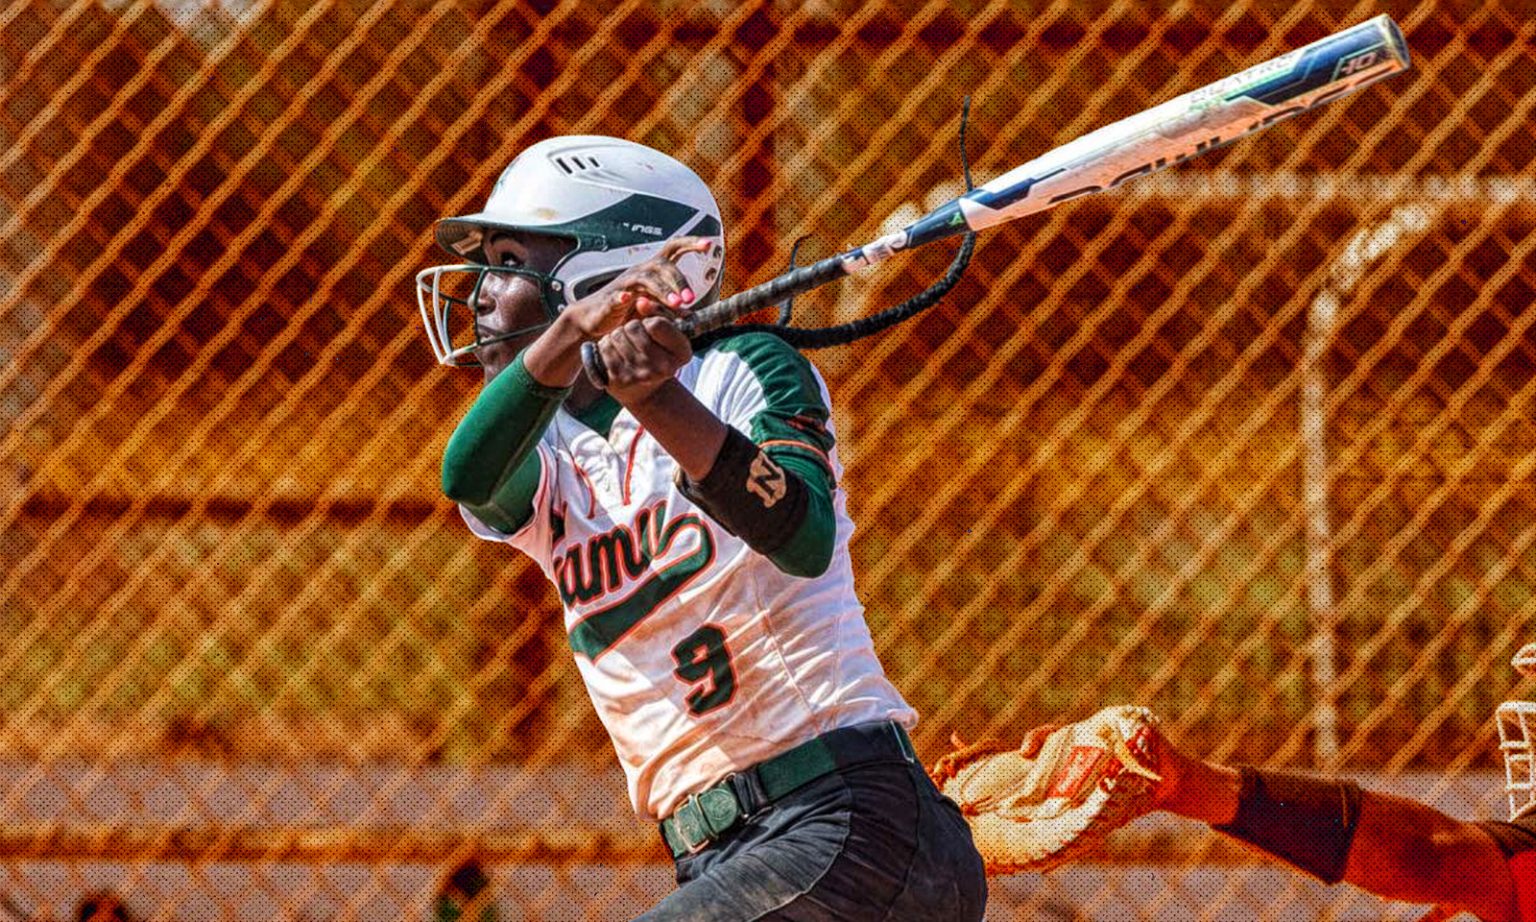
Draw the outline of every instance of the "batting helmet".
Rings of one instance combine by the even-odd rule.
[[[1506,701],[1497,708],[1496,717],[1506,772],[1506,788],[1508,793],[1511,819],[1536,811],[1536,758],[1532,757],[1536,749],[1536,701]],[[1521,648],[1513,658],[1512,665],[1523,676],[1536,678],[1536,643],[1530,643]]]
[[[482,345],[523,335],[548,324],[564,307],[602,287],[626,269],[654,256],[668,238],[689,235],[712,239],[715,245],[705,252],[684,254],[676,263],[697,295],[696,307],[717,297],[724,260],[724,236],[719,208],[709,188],[691,169],[669,156],[634,142],[602,136],[561,136],[538,143],[521,152],[501,174],[482,212],[441,220],[434,231],[438,245],[466,262],[427,269],[417,275],[418,302],[437,360],[450,365],[475,364],[473,350]],[[496,271],[521,275],[538,284],[547,319],[535,326],[481,340],[473,322],[473,306],[485,276]],[[498,229],[566,238],[573,245],[548,274],[521,267],[489,266],[484,246],[487,236]]]

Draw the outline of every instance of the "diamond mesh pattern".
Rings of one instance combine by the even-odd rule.
[[[1432,793],[1499,810],[1492,710],[1514,685],[1505,663],[1536,622],[1536,374],[1536,127],[1532,24],[1520,3],[1030,2],[398,0],[13,0],[0,7],[0,651],[0,891],[20,910],[63,917],[87,889],[113,887],[145,918],[429,918],[434,889],[459,858],[480,856],[503,919],[629,918],[670,889],[660,845],[628,812],[604,736],[580,690],[548,588],[532,565],[469,537],[437,490],[437,461],[477,379],[435,367],[418,328],[410,279],[432,262],[431,221],[475,208],[516,150],[551,133],[615,133],[671,150],[715,186],[731,230],[730,291],[780,272],[797,237],[817,256],[864,240],[957,194],[959,100],[973,96],[970,159],[985,177],[1087,131],[1385,10],[1408,34],[1414,71],[1161,175],[987,233],[964,282],[936,309],[892,333],[815,355],[836,397],[863,599],[887,669],[924,715],[916,743],[930,759],[950,732],[1006,735],[1120,700],[1154,706],[1190,746],[1226,758],[1349,770],[1390,784],[1428,772]],[[1199,860],[1241,861],[1196,833],[1153,826],[1114,852],[1121,863],[997,885],[993,918],[1345,918],[1368,902],[1258,869],[1203,871]],[[941,272],[949,253],[921,251],[796,304],[799,323],[837,323],[907,297]]]

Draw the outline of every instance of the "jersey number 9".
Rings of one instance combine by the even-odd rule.
[[[690,712],[697,716],[722,707],[734,697],[736,681],[724,632],[714,625],[705,624],[674,646],[671,652],[677,667],[674,674],[685,683],[696,686],[686,697]]]

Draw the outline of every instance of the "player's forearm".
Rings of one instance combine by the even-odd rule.
[[[507,369],[486,385],[451,437],[445,451],[442,470],[442,489],[447,496],[475,510],[492,504],[508,483],[533,455],[535,447],[567,392],[542,385],[532,378],[519,356]]]
[[[726,437],[726,425],[674,378],[661,385],[642,399],[628,402],[624,405],[692,480],[703,480],[712,468]]]
[[[582,368],[580,350],[582,344],[594,338],[583,329],[579,319],[571,309],[558,315],[551,324],[522,354],[525,367],[533,380],[546,387],[562,389],[573,387]]]
[[[1178,781],[1159,802],[1159,808],[1211,824],[1214,828],[1330,883],[1341,880],[1388,899],[1453,906],[1495,922],[1513,919],[1513,887],[1505,860],[1492,838],[1472,824],[1458,822],[1422,803],[1368,791],[1341,780],[1280,771],[1231,768],[1184,757],[1172,748],[1163,751],[1161,770],[1173,772]]]
[[[1345,881],[1382,897],[1408,902],[1440,904],[1469,911],[1487,922],[1502,922],[1516,919],[1514,889],[1506,860],[1491,837],[1475,825],[1454,820],[1434,808],[1409,799],[1367,791],[1362,793],[1360,817],[1345,872]]]
[[[1171,793],[1158,802],[1158,808],[1215,826],[1230,823],[1236,815],[1239,804],[1240,778],[1238,771],[1229,767],[1203,761],[1181,759],[1177,764],[1163,767],[1177,771],[1179,780]]]
[[[742,509],[730,497],[712,504],[695,494],[712,518],[772,561],[781,571],[800,577],[816,577],[825,572],[830,563],[836,536],[835,514],[832,506],[830,477],[805,458],[781,456],[779,472],[783,475],[784,505],[760,506],[764,496],[746,491],[744,475],[725,487],[728,492],[738,493]],[[657,389],[644,400],[625,404],[632,414],[677,462],[690,482],[696,485],[708,482],[721,458],[730,428],[675,380]]]

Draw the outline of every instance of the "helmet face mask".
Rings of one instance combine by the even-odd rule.
[[[667,155],[630,141],[598,136],[555,137],[527,148],[503,171],[482,212],[438,221],[434,232],[439,246],[460,259],[458,264],[426,270],[417,276],[418,302],[438,361],[454,365],[475,364],[473,350],[490,341],[465,336],[466,327],[450,317],[476,302],[452,295],[449,289],[466,287],[447,280],[449,272],[469,273],[487,267],[486,241],[496,230],[555,236],[575,242],[547,275],[523,269],[521,273],[538,283],[549,321],[568,305],[597,291],[628,268],[656,256],[670,238],[699,235],[715,243],[705,252],[684,253],[675,260],[696,295],[695,306],[707,304],[718,295],[724,260],[724,237],[719,208],[706,184],[686,166]],[[530,331],[496,336],[497,341]]]
[[[1511,820],[1536,811],[1536,701],[1508,701],[1497,707],[1496,718],[1500,740],[1500,750],[1504,761]],[[1527,677],[1536,677],[1536,642],[1523,647],[1512,660],[1512,664],[1518,672]]]
[[[561,306],[552,276],[526,267],[512,266],[499,267],[477,264],[438,265],[418,273],[416,279],[418,304],[430,343],[440,363],[459,368],[480,365],[476,352],[480,347],[517,338],[543,330],[554,320]],[[477,318],[476,304],[480,303],[482,289],[487,279],[496,275],[514,275],[527,279],[539,291],[543,318],[536,323],[506,332],[484,335]]]

